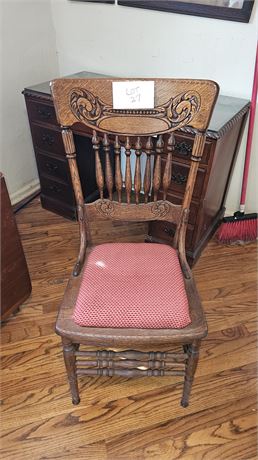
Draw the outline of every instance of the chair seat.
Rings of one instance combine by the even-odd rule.
[[[108,328],[114,328],[173,329],[184,328],[191,323],[188,301],[181,269],[176,250],[167,245],[146,243],[111,243],[95,246],[88,256],[82,277],[81,283],[73,314],[73,320],[78,326]]]

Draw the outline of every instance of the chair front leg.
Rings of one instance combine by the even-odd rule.
[[[181,402],[182,407],[187,407],[189,403],[189,399],[192,385],[193,383],[194,377],[198,362],[199,356],[199,352],[201,341],[196,340],[188,346],[188,355],[189,355],[186,366],[185,378],[184,383],[183,394]]]
[[[68,340],[69,339],[62,338],[63,349],[63,353],[67,374],[69,383],[72,397],[72,401],[74,405],[79,404],[80,400],[79,396],[78,383],[76,371],[76,361],[75,352],[77,348],[77,345]]]

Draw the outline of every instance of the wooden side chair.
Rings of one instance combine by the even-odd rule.
[[[181,403],[184,408],[188,405],[190,392],[197,364],[201,339],[207,335],[207,327],[200,300],[191,271],[186,260],[185,237],[190,203],[199,163],[201,159],[205,142],[205,134],[218,94],[218,86],[215,82],[206,80],[154,79],[155,101],[153,109],[114,109],[112,101],[112,82],[123,79],[58,79],[50,83],[58,121],[62,129],[62,136],[76,199],[80,234],[80,248],[78,257],[61,305],[56,325],[56,331],[62,338],[64,359],[74,405],[80,402],[77,379],[79,375],[97,376],[168,376],[179,375],[185,378]],[[177,229],[171,245],[154,243],[109,243],[92,245],[89,222],[105,219],[122,220],[126,222],[159,220],[176,223]],[[195,134],[190,168],[182,205],[174,205],[166,199],[172,172],[172,160],[174,145],[174,131],[182,128]],[[76,160],[76,152],[72,129],[83,131],[91,136],[95,154],[96,180],[99,191],[99,200],[85,205]],[[121,168],[121,147],[125,148],[125,179],[123,183]],[[141,155],[146,157],[144,178],[141,174]],[[132,148],[136,155],[134,175],[131,170]],[[170,351],[174,343],[177,348],[175,352]],[[88,351],[90,345],[96,351]]]

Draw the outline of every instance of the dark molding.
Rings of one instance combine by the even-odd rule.
[[[93,3],[99,3],[103,4],[101,3],[108,4],[114,4],[115,2],[115,0],[69,0],[72,1],[80,2]]]
[[[250,107],[250,103],[247,103],[243,108],[220,129],[217,131],[213,131],[208,129],[206,133],[206,138],[217,139],[219,139],[223,137],[226,133],[228,131],[241,119],[243,115],[244,115],[248,112]],[[197,132],[197,130],[189,126],[188,126],[181,128],[177,131],[181,131],[186,133],[195,135]]]
[[[35,98],[36,100],[38,99],[44,101],[50,101],[51,103],[51,105],[53,105],[52,98],[51,94],[42,93],[31,90],[25,89],[22,92],[23,95],[26,96]]]
[[[195,3],[183,2],[171,0],[118,0],[118,4],[123,6],[141,8],[154,10],[168,12],[191,15],[203,17],[248,23],[249,22],[255,0],[244,0],[243,8],[236,8],[207,5]]]

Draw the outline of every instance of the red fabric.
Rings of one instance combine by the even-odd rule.
[[[146,328],[183,328],[191,322],[189,312],[187,296],[185,291],[183,278],[176,251],[168,245],[145,243],[111,243],[96,246],[90,254],[85,268],[73,316],[75,323],[81,326],[95,327]]]

